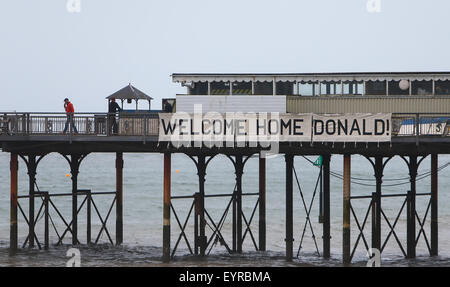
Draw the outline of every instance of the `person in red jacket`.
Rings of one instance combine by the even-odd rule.
[[[70,99],[66,98],[64,100],[64,107],[66,112],[67,118],[67,122],[66,120],[65,127],[63,133],[66,133],[67,129],[69,125],[70,124],[74,133],[78,133],[78,132],[74,123],[74,109],[73,104],[68,100]]]

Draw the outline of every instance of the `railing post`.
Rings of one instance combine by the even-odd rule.
[[[420,128],[420,117],[418,113],[417,113],[415,118],[416,134],[416,146],[419,146]]]

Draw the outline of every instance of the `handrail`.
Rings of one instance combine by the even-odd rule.
[[[38,135],[63,135],[65,129],[65,133],[71,141],[74,135],[105,136],[139,136],[145,142],[149,136],[155,136],[159,135],[159,112],[155,112],[129,113],[125,112],[117,113],[75,113],[69,116],[65,113],[56,112],[39,112],[33,113],[5,112],[0,114],[0,136],[6,135],[10,136],[17,135],[25,135],[29,136]],[[450,126],[450,113],[392,113],[392,136],[397,137],[404,137],[406,136],[418,138],[422,136],[450,136],[449,132]]]

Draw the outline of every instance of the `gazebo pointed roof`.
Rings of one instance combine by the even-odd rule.
[[[109,99],[113,98],[123,100],[131,99],[134,100],[139,100],[141,99],[151,101],[153,98],[147,95],[138,89],[131,85],[131,83],[128,85],[116,92],[105,98]]]

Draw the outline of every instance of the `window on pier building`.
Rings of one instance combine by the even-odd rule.
[[[433,83],[432,81],[427,81],[423,80],[425,81],[412,81],[412,95],[432,95]]]
[[[294,82],[276,82],[276,95],[293,95],[294,93]]]
[[[197,82],[193,83],[193,88],[189,88],[189,94],[194,95],[207,95],[208,93],[208,83],[206,82]]]
[[[435,94],[438,95],[450,95],[450,82],[449,80],[441,81],[439,80],[435,82]]]
[[[229,95],[230,93],[230,82],[211,82],[211,95]]]
[[[386,95],[386,81],[368,81],[366,82],[365,93],[367,95]]]
[[[318,86],[317,84],[309,83],[301,83],[299,86],[297,94],[300,96],[314,96],[318,94],[317,88],[318,90]]]
[[[388,94],[391,95],[395,96],[396,95],[410,95],[409,88],[403,89],[400,88],[400,80],[397,81],[389,81],[389,89]]]
[[[363,84],[359,82],[355,81],[347,81],[343,83],[343,90],[342,94],[345,95],[362,95],[363,88]]]
[[[233,82],[233,86],[232,93],[234,95],[252,95],[252,83],[250,82]]]
[[[273,95],[273,82],[271,81],[269,82],[256,82],[254,83],[255,95]]]

